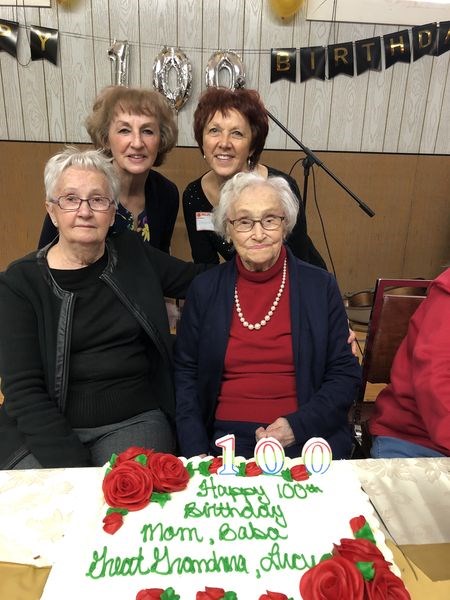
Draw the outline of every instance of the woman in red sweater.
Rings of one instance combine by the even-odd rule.
[[[450,268],[447,268],[430,286],[427,297],[422,303],[411,319],[407,334],[398,350],[391,369],[391,383],[376,397],[375,414],[370,423],[370,433],[375,436],[371,452],[373,458],[385,458],[450,456]]]

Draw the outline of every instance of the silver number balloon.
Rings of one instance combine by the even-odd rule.
[[[155,59],[153,70],[153,82],[154,88],[165,96],[172,108],[178,112],[185,104],[190,95],[192,87],[192,65],[183,51],[179,48],[169,47],[165,46]],[[176,75],[176,85],[175,89],[171,89],[169,79],[172,69]]]
[[[115,85],[128,86],[128,74],[129,52],[129,45],[128,41],[117,41],[114,39],[113,45],[108,51],[108,56],[115,64]]]
[[[245,73],[244,66],[239,55],[232,51],[225,51],[219,50],[212,54],[207,64],[205,73],[206,77],[206,87],[217,87],[221,85],[219,81],[219,73],[223,70],[227,72],[229,76],[230,86],[229,84],[230,89],[245,87]]]

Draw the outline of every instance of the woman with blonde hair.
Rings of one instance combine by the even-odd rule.
[[[94,103],[92,111],[86,120],[86,128],[95,147],[103,150],[105,154],[111,158],[120,180],[119,204],[113,228],[114,233],[126,229],[138,232],[150,245],[168,253],[179,206],[179,195],[175,184],[152,168],[162,164],[167,154],[176,144],[178,131],[174,116],[164,96],[155,91],[142,88],[129,88],[122,86],[109,86],[100,92]],[[39,247],[45,246],[56,237],[57,231],[47,216],[39,241]]]

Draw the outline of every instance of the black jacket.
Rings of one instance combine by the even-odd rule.
[[[73,293],[62,290],[52,277],[46,259],[49,246],[12,263],[0,277],[0,375],[4,402],[0,409],[0,468],[12,468],[16,462],[30,452],[46,467],[83,466],[90,464],[89,454],[65,417],[73,310],[75,298]],[[160,362],[155,372],[152,395],[159,399],[160,408],[172,419],[174,415],[174,394],[172,378],[171,340],[164,297],[183,297],[190,282],[204,267],[179,260],[153,248],[132,232],[127,231],[107,239],[108,264],[100,277],[114,292],[136,318],[157,349]]]

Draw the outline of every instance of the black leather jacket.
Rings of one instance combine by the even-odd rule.
[[[5,400],[0,409],[0,468],[11,468],[30,451],[44,467],[87,466],[90,462],[89,452],[80,441],[65,417],[73,311],[75,300],[74,294],[60,288],[52,276],[46,258],[50,245],[13,263],[0,276],[0,377]],[[160,407],[170,418],[174,417],[175,403],[172,376],[171,340],[164,297],[183,298],[192,278],[206,267],[181,261],[144,243],[137,234],[127,231],[107,239],[108,264],[100,277],[109,286],[138,321],[157,349],[160,361],[152,385],[152,395],[158,399]]]

